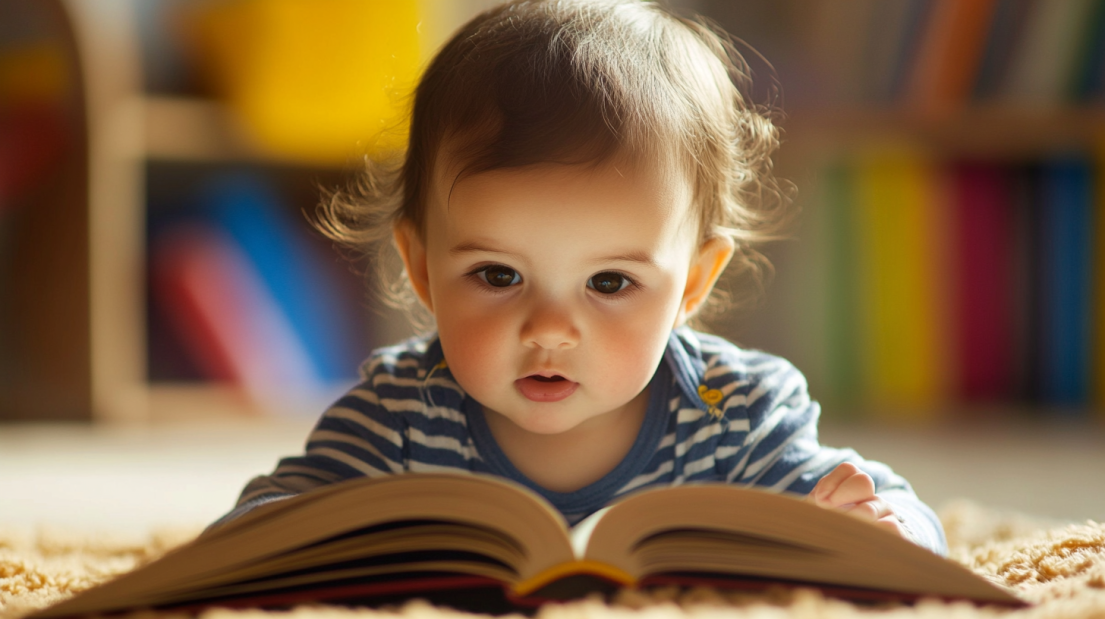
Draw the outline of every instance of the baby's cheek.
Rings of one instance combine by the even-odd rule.
[[[447,361],[454,376],[466,390],[475,395],[483,384],[504,374],[504,362],[508,357],[503,347],[501,329],[496,328],[496,320],[464,320],[443,323],[439,322],[439,333]]]
[[[605,330],[606,336],[603,343],[605,362],[598,365],[605,370],[604,384],[618,391],[634,395],[644,388],[654,374],[667,342],[667,332],[650,325],[650,330],[629,322],[623,322],[617,325],[611,325]]]

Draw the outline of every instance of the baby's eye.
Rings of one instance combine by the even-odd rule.
[[[591,277],[587,282],[588,287],[604,294],[614,294],[624,289],[632,283],[627,277],[615,272],[602,272]]]
[[[480,278],[493,287],[498,287],[503,288],[511,286],[521,281],[520,275],[514,270],[508,267],[500,265],[493,265],[481,269],[477,272]]]

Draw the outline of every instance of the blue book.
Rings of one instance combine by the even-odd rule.
[[[250,259],[267,287],[299,335],[321,379],[325,381],[344,381],[355,377],[359,361],[367,355],[367,343],[357,341],[364,330],[358,326],[356,295],[352,298],[335,271],[336,255],[330,260],[310,240],[306,222],[278,198],[273,189],[254,175],[239,174],[218,177],[205,185],[200,193],[203,212],[235,240]]]
[[[1041,316],[1040,363],[1041,395],[1043,403],[1074,409],[1088,403],[1091,362],[1092,276],[1092,232],[1093,178],[1090,163],[1080,158],[1057,159],[1044,165],[1041,181],[1040,238],[1040,265],[1043,270],[1040,284]]]

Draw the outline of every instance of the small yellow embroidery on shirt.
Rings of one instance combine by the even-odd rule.
[[[707,404],[707,411],[712,417],[721,418],[722,414],[721,410],[716,406],[724,397],[722,391],[715,389],[709,389],[704,385],[699,385],[698,389],[698,393],[703,401]]]

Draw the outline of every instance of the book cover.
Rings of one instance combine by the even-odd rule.
[[[945,262],[950,253],[943,179],[937,168],[924,155],[903,149],[865,155],[857,166],[857,245],[858,255],[862,359],[864,391],[869,402],[890,417],[927,418],[935,414],[936,405],[946,399],[948,358],[947,295]]]
[[[955,284],[953,323],[955,330],[956,378],[954,382],[958,397],[966,401],[1003,401],[1011,397],[1013,370],[1010,364],[1013,358],[1012,271],[1013,267],[1012,246],[1013,207],[1004,171],[999,164],[979,162],[958,162],[951,169],[953,230],[956,236],[954,265],[951,271]]]

